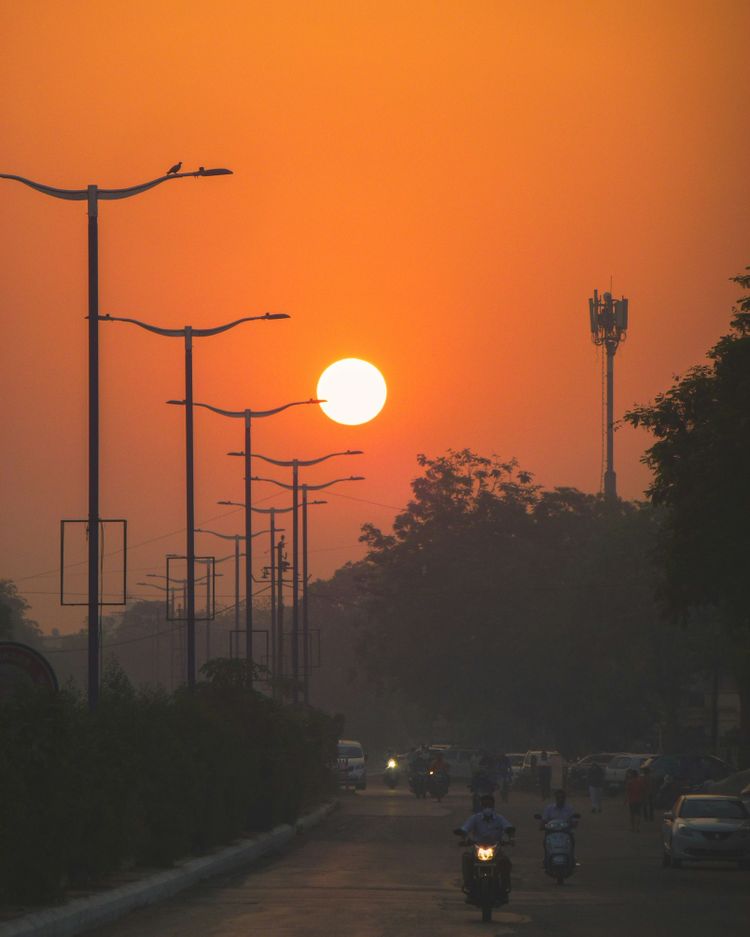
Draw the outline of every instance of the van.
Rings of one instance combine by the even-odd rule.
[[[353,788],[357,790],[365,790],[367,785],[366,754],[361,743],[355,740],[339,740],[337,744],[337,767],[339,783],[342,788]]]

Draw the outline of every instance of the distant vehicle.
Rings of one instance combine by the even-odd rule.
[[[617,753],[608,763],[605,767],[605,780],[604,785],[606,789],[612,792],[623,790],[625,785],[626,775],[629,770],[639,771],[644,762],[654,757],[653,753],[649,754]]]
[[[456,747],[434,747],[439,748],[448,767],[450,776],[453,781],[462,779],[469,780],[472,776],[472,765],[477,753],[475,749]]]
[[[597,764],[606,769],[611,760],[615,757],[615,753],[605,752],[588,754],[570,766],[568,774],[568,782],[570,787],[585,789],[587,788],[587,778],[588,772],[593,764]]]
[[[538,763],[541,756],[541,750],[530,750],[526,752],[521,768],[517,778],[518,785],[527,789],[532,788],[536,785],[537,781],[535,774],[535,767]],[[562,768],[564,765],[564,757],[556,750],[551,750],[547,749],[547,754],[551,764],[553,773],[553,784],[560,784]]]
[[[663,867],[679,868],[684,862],[725,861],[737,862],[740,868],[750,868],[750,813],[739,797],[721,795],[687,794],[679,797],[672,810],[664,814],[662,834],[663,842]]]
[[[727,763],[712,755],[678,754],[664,754],[654,756],[644,761],[642,767],[649,767],[653,788],[656,793],[656,806],[670,807],[678,795],[702,786],[707,781],[722,781],[734,771]],[[668,789],[664,784],[666,776],[671,779]],[[662,786],[664,790],[660,793]]]
[[[365,790],[367,785],[366,754],[361,744],[354,740],[339,740],[337,746],[338,773],[339,783],[342,788],[352,787],[357,790]]]

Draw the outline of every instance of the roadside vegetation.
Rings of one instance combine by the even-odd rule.
[[[104,678],[100,705],[92,714],[82,696],[68,688],[56,694],[36,691],[18,693],[0,705],[0,750],[3,754],[0,775],[0,900],[7,905],[60,900],[68,888],[89,887],[121,869],[136,866],[170,866],[176,859],[231,842],[245,833],[264,830],[295,818],[331,795],[339,725],[320,711],[282,706],[250,688],[242,661],[213,661],[195,691],[135,690],[120,669],[110,666]]]

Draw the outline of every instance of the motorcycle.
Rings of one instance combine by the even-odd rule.
[[[580,814],[573,814],[571,820],[549,820],[544,825],[544,868],[546,874],[556,879],[557,885],[562,885],[565,879],[571,876],[576,868],[572,819],[580,819]],[[542,819],[541,814],[534,814],[535,819]]]
[[[491,922],[493,909],[509,902],[510,882],[506,890],[500,872],[500,862],[506,859],[502,847],[504,843],[512,845],[515,829],[510,826],[506,831],[507,837],[500,842],[480,843],[465,839],[458,845],[471,848],[471,853],[465,857],[465,861],[471,861],[471,873],[467,894],[468,903],[478,906],[481,910],[483,923]],[[457,829],[456,834],[462,833]]]
[[[440,802],[447,795],[450,782],[447,772],[443,771],[437,771],[430,769],[427,779],[427,788],[430,796]]]
[[[399,778],[399,768],[397,760],[392,757],[388,759],[384,772],[384,782],[392,791],[397,786]]]

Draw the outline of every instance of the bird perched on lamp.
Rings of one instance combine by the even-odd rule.
[[[175,174],[179,172],[182,166],[182,162],[180,161],[169,169],[166,174],[168,175]]]

